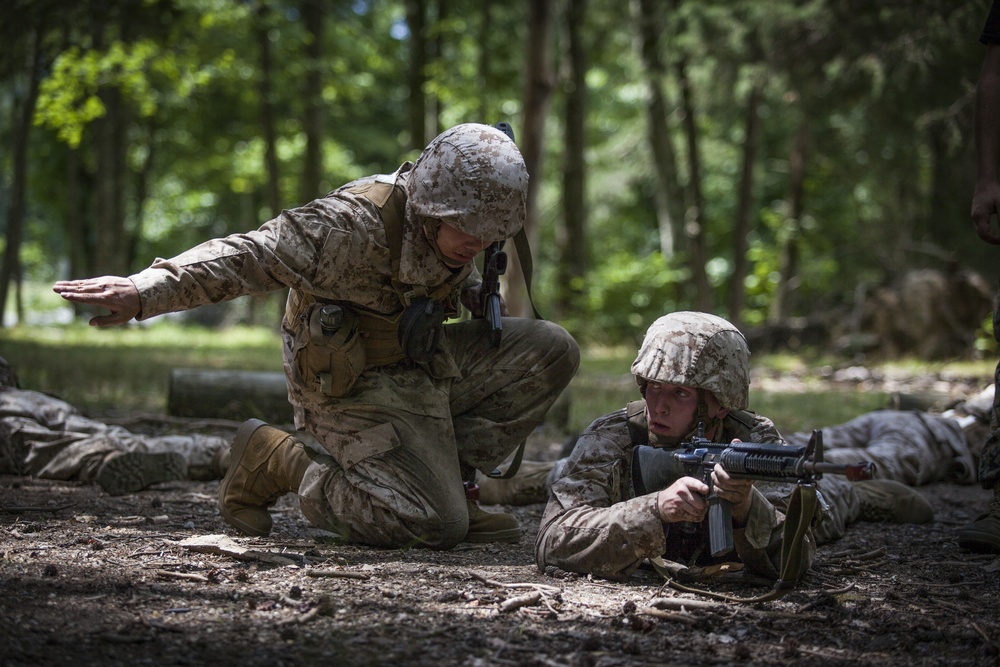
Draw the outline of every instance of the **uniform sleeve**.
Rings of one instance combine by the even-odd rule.
[[[657,508],[655,493],[628,499],[623,489],[630,487],[628,473],[630,442],[624,446],[614,438],[588,431],[580,438],[567,465],[564,476],[552,484],[550,499],[544,512],[535,546],[537,567],[543,572],[549,567],[616,580],[626,580],[646,558],[662,554],[665,549],[665,535]]]
[[[350,200],[331,197],[283,213],[254,231],[205,242],[169,260],[158,259],[147,269],[130,277],[141,295],[141,320],[161,314],[229,300],[245,295],[260,294],[286,287],[321,294],[326,293],[335,298],[338,285],[348,289],[354,279],[370,273],[371,237],[364,230],[365,212]]]

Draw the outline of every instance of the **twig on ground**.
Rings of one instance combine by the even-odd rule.
[[[686,613],[682,612],[665,611],[654,607],[648,607],[637,610],[637,613],[654,617],[661,620],[677,622],[692,626],[697,624],[699,620]]]
[[[74,506],[78,504],[74,502],[58,506],[20,506],[16,505],[6,506],[0,506],[0,513],[9,514],[18,514],[28,512],[57,512]]]
[[[508,588],[529,588],[542,593],[551,594],[556,594],[562,591],[560,588],[544,584],[530,583],[504,583],[489,579],[471,570],[467,572],[471,577],[481,582],[495,587]]]
[[[363,573],[339,570],[307,570],[306,573],[307,576],[319,578],[323,577],[330,578],[340,578],[364,580],[370,579],[369,575]]]
[[[204,583],[208,583],[210,582],[209,578],[203,575],[192,573],[173,572],[159,569],[155,571],[156,575],[162,578],[169,578],[196,581]]]

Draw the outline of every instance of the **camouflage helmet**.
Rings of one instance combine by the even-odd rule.
[[[631,370],[641,387],[647,381],[699,388],[711,391],[723,408],[730,410],[747,409],[750,377],[749,366],[749,349],[744,335],[729,322],[713,315],[697,312],[675,312],[659,318],[649,327]]]
[[[512,140],[500,130],[487,125],[470,123],[456,126],[440,134],[422,152],[407,179],[408,207],[421,218],[443,221],[461,231],[488,242],[503,240],[512,237],[523,226],[526,215],[528,176],[522,155]]]

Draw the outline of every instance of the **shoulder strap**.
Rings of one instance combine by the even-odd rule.
[[[369,199],[378,209],[383,222],[391,262],[392,284],[405,308],[415,296],[428,296],[436,300],[444,299],[456,289],[457,279],[449,279],[437,287],[415,290],[413,286],[399,281],[399,270],[401,258],[406,199],[405,189],[398,184],[398,175],[407,171],[414,165],[410,162],[406,162],[391,176],[380,176],[350,191]]]
[[[645,400],[636,400],[628,403],[626,407],[627,423],[628,429],[633,447],[649,444],[648,430],[648,426],[645,415]]]
[[[531,289],[533,265],[528,239],[523,227],[513,237],[518,259],[522,270],[529,303],[532,309],[532,313],[536,319],[544,319],[540,314],[535,305],[531,293]]]

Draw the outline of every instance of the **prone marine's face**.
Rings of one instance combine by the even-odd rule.
[[[649,430],[654,434],[671,442],[688,436],[696,426],[695,422],[698,405],[698,390],[694,387],[649,381],[645,388],[646,414]],[[705,395],[708,411],[707,418],[722,418],[726,413],[712,393],[706,390]]]

